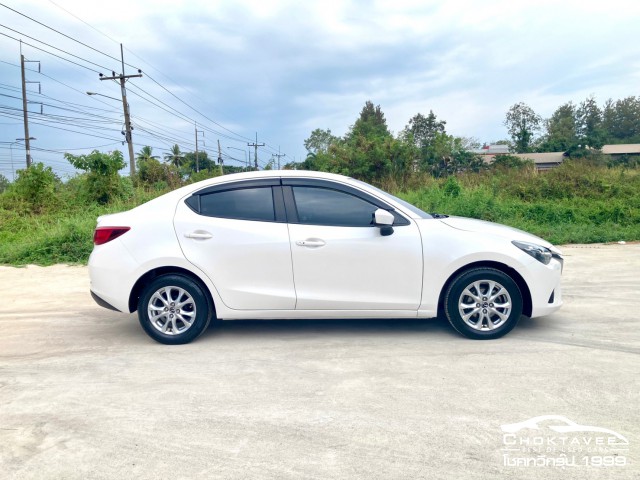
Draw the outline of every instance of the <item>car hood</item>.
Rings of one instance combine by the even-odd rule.
[[[460,230],[485,234],[489,234],[507,238],[511,240],[516,240],[534,243],[549,248],[553,247],[550,243],[541,238],[518,229],[511,227],[491,222],[461,217],[451,217],[440,219],[440,221],[450,227]]]

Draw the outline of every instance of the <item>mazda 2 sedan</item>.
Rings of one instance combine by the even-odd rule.
[[[92,295],[99,305],[126,313],[137,311],[141,325],[148,335],[162,344],[184,344],[198,337],[213,319],[425,318],[444,316],[459,333],[474,339],[497,339],[513,329],[522,315],[535,318],[556,311],[562,304],[560,282],[563,260],[560,252],[549,243],[528,233],[493,223],[424,212],[402,200],[358,180],[334,174],[305,171],[257,171],[214,178],[183,187],[126,212],[101,216],[94,234],[94,248],[89,261]]]

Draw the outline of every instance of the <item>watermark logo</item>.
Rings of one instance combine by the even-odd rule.
[[[628,464],[629,441],[622,434],[610,429],[597,426],[581,425],[561,415],[542,415],[520,422],[502,425],[502,451],[503,465],[509,467],[553,467],[562,468],[585,467],[620,467]]]

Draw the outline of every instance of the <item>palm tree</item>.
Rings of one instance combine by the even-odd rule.
[[[144,161],[152,159],[157,160],[158,158],[159,157],[153,155],[152,152],[152,147],[148,146],[144,146],[137,154],[137,158],[135,158],[139,161]]]
[[[175,144],[170,150],[170,152],[164,155],[164,160],[169,163],[179,168],[182,164],[184,160],[184,156],[180,150],[179,144]]]

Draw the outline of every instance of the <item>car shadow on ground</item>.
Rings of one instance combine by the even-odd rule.
[[[343,335],[379,335],[384,336],[414,333],[436,334],[455,337],[458,335],[446,320],[435,318],[431,319],[323,319],[307,320],[303,319],[289,320],[248,320],[220,321],[213,323],[203,337],[219,335],[234,336],[296,335],[300,334],[320,336]]]
[[[561,319],[553,315],[549,315],[549,316],[532,318],[522,317],[515,328],[514,332],[541,333],[548,332],[552,330],[558,330],[564,323]]]

